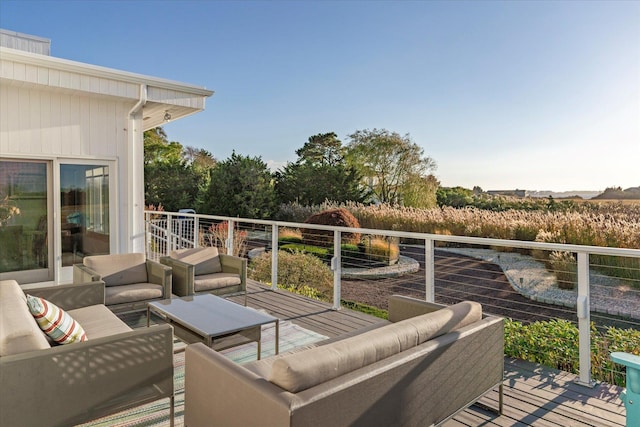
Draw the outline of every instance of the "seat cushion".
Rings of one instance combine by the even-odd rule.
[[[482,316],[481,304],[465,301],[443,309],[387,325],[350,338],[317,347],[304,352],[288,355],[274,361],[268,380],[286,390],[294,393],[309,388],[386,358],[432,339],[480,320]]]
[[[138,283],[143,283],[148,281],[147,274],[145,253],[128,253],[126,254],[117,254],[88,256],[83,259],[83,264],[100,275],[106,287],[113,286],[126,285]]]
[[[211,274],[201,275],[194,277],[194,292],[200,292],[222,288],[233,286],[242,284],[239,274],[227,273],[215,273]]]
[[[105,287],[105,305],[111,305],[156,299],[163,298],[163,287],[160,285],[149,283],[136,283],[136,284],[117,286]]]
[[[51,348],[44,333],[39,327],[29,310],[26,301],[26,297],[18,283],[14,280],[5,280],[0,282],[0,356],[6,356],[14,354],[18,354],[30,351]]]
[[[105,336],[109,336],[133,330],[128,326],[104,305],[101,304],[69,310],[69,314],[82,325],[89,339],[95,339]]]
[[[42,298],[32,296],[27,294],[27,304],[31,313],[39,326],[50,339],[59,344],[70,344],[75,342],[86,341],[87,339],[86,333],[80,323],[75,320],[71,315],[54,304]]]
[[[200,247],[198,248],[192,248],[176,250],[170,253],[170,257],[179,260],[188,264],[194,265],[194,276],[204,275],[222,272],[222,268],[220,259],[218,249],[214,247]]]

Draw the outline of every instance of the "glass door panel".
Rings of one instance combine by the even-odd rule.
[[[5,160],[0,160],[0,278],[14,278],[21,283],[40,280],[50,280],[53,276],[52,272],[48,238],[50,230],[48,207],[50,202],[48,198],[49,175],[47,162]]]
[[[69,267],[76,263],[81,263],[84,256],[110,253],[109,216],[109,167],[105,165],[60,164],[60,200],[61,212],[60,219],[62,267]]]

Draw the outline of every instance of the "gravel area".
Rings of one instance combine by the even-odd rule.
[[[571,290],[566,290],[558,288],[555,275],[549,272],[542,263],[533,259],[532,257],[516,253],[500,252],[488,249],[439,248],[439,250],[468,256],[490,262],[500,266],[512,287],[522,295],[532,300],[552,304],[563,305],[567,307],[576,307],[577,289]],[[606,276],[590,269],[590,301],[592,311],[640,319],[640,290],[634,288],[618,279]]]

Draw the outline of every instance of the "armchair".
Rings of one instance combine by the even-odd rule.
[[[100,280],[105,282],[105,303],[113,312],[132,310],[146,309],[147,302],[151,301],[171,298],[172,288],[172,275],[171,268],[151,260],[146,259],[144,253],[130,253],[126,254],[117,254],[88,256],[83,259],[83,264],[75,264],[73,268],[73,283],[81,283]]]
[[[171,267],[173,276],[173,294],[180,296],[187,296],[196,294],[209,293],[216,295],[220,295],[232,293],[244,293],[244,303],[246,307],[247,297],[246,289],[247,267],[247,259],[219,253],[216,247],[199,247],[172,251],[169,256],[159,258],[161,263]]]

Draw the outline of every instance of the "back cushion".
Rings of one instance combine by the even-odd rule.
[[[289,392],[298,392],[322,383],[396,354],[439,336],[482,319],[481,304],[465,301],[446,308],[378,328],[353,337],[314,348],[304,352],[285,356],[274,361],[268,380]]]
[[[106,286],[114,286],[148,282],[147,275],[145,254],[141,253],[130,253],[126,254],[118,254],[106,255],[88,256],[83,259],[83,264],[96,272],[100,275]]]
[[[179,260],[188,264],[194,265],[194,275],[201,275],[217,273],[221,272],[222,270],[218,249],[214,247],[202,247],[200,248],[194,248],[175,250],[170,253],[171,258]]]
[[[44,334],[29,311],[26,300],[26,296],[16,281],[12,280],[0,281],[0,356],[6,356],[35,350],[51,348]]]

